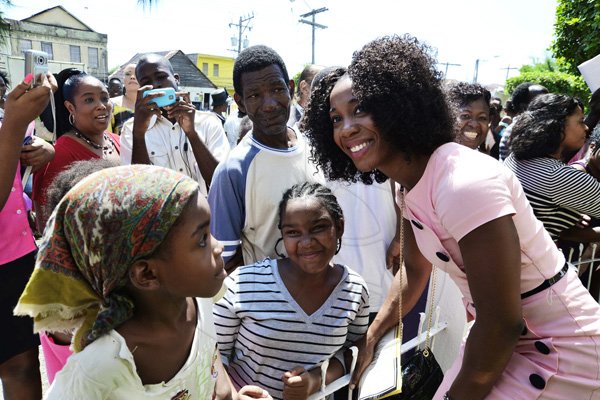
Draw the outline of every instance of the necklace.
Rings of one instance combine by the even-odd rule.
[[[100,145],[96,143],[89,138],[73,126],[73,131],[74,135],[82,140],[93,148],[97,150],[103,150],[103,156],[105,157],[113,153],[113,149],[115,148],[115,145],[110,137],[105,133],[103,135],[103,142],[107,142],[111,145]]]

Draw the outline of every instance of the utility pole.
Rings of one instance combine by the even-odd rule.
[[[324,8],[314,9],[310,12],[299,16],[302,18],[305,18],[311,16],[313,20],[309,21],[304,19],[300,19],[299,22],[307,24],[312,26],[312,58],[310,63],[315,64],[315,28],[327,29],[327,26],[315,23],[315,15],[329,10],[327,9],[329,8],[323,7]]]
[[[461,66],[461,64],[458,64],[446,62],[439,62],[440,65],[445,65],[444,79],[447,79],[447,74],[449,66]]]
[[[506,76],[505,80],[507,80],[509,75],[510,70],[516,70],[520,69],[516,67],[511,67],[509,63],[508,66],[504,68],[501,68],[507,71],[506,72]]]
[[[230,23],[229,25],[230,29],[233,26],[238,28],[237,49],[232,49],[232,51],[236,51],[238,56],[242,49],[242,35],[246,29],[250,30],[253,28],[249,26],[251,20],[254,18],[254,14],[245,17],[239,16],[239,23]],[[235,47],[235,44],[232,45]]]

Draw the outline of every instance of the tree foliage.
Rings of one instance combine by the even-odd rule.
[[[567,73],[556,70],[552,71],[546,70],[535,65],[531,66],[525,65],[520,70],[520,75],[507,79],[505,87],[505,92],[511,94],[518,85],[525,82],[533,82],[541,85],[545,87],[551,92],[564,94],[580,98],[584,104],[588,104],[591,94],[590,90],[581,76]]]
[[[560,66],[570,73],[580,75],[576,66],[600,53],[600,1],[596,0],[558,0],[556,15],[555,32],[555,38],[552,44],[551,49]]]
[[[8,7],[13,5],[11,0],[0,0],[0,44],[6,43],[8,36],[10,25],[4,17],[4,10]]]

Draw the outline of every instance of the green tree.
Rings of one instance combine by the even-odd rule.
[[[510,95],[518,85],[525,82],[532,82],[545,86],[551,93],[559,93],[577,97],[581,99],[584,104],[588,104],[591,94],[587,85],[583,79],[579,74],[575,75],[560,71],[556,67],[556,63],[551,60],[546,60],[545,62],[532,65],[526,65],[520,68],[520,75],[507,79],[505,86],[505,92]]]
[[[0,44],[5,44],[8,37],[8,33],[10,28],[10,24],[9,24],[4,17],[4,12],[7,7],[12,6],[11,0],[0,0]]]
[[[551,49],[561,68],[570,73],[580,75],[576,66],[600,53],[600,1],[596,0],[557,0],[558,5],[556,11],[555,38],[552,44]]]

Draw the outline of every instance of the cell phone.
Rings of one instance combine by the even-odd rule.
[[[153,98],[149,103],[154,103],[159,107],[163,107],[168,106],[174,104],[177,100],[176,93],[173,88],[160,88],[148,90],[143,93],[143,97],[146,97],[151,94],[163,92],[164,95],[157,97]]]
[[[31,136],[26,136],[23,141],[23,146],[27,145],[31,145],[33,141],[33,137]]]
[[[41,74],[45,75],[48,71],[48,60],[49,56],[46,52],[34,50],[24,50],[24,56],[25,60],[24,77],[31,73],[34,77],[31,83],[31,87],[36,86],[38,81],[38,76]]]

